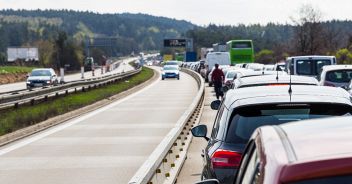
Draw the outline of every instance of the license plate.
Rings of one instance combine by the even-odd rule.
[[[37,83],[33,85],[36,87],[43,86],[43,84]]]

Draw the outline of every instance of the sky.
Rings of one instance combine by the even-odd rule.
[[[207,25],[210,23],[225,25],[236,25],[240,23],[247,24],[252,24],[256,23],[265,24],[269,22],[280,23],[292,23],[290,17],[296,17],[301,6],[307,4],[311,5],[315,8],[319,9],[323,14],[323,20],[337,19],[344,20],[352,20],[352,0],[0,0],[0,9],[70,9],[84,11],[86,10],[99,13],[144,13],[157,16],[161,16],[183,20],[186,20],[198,25]]]

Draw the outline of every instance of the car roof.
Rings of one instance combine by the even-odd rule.
[[[278,79],[277,80],[277,75],[262,75],[260,76],[244,77],[237,79],[236,84],[236,88],[240,88],[242,86],[250,86],[262,84],[281,84],[290,83],[290,81],[296,85],[298,84],[317,85],[320,83],[315,78],[311,77],[303,76],[291,75],[278,75]]]
[[[352,148],[350,142],[352,138],[352,116],[347,117],[340,117],[301,121],[274,126],[267,126],[259,128],[253,135],[254,136],[260,134],[260,139],[266,141],[261,141],[261,146],[269,160],[276,163],[281,166],[281,172],[280,181],[284,183],[289,182],[322,177],[333,176],[344,174],[352,174]],[[272,150],[275,149],[275,154],[265,150]]]
[[[291,85],[292,93],[290,96],[289,91],[289,86],[260,86],[244,88],[234,89],[229,90],[226,94],[224,102],[225,106],[229,108],[237,108],[242,106],[262,104],[269,104],[292,103],[324,103],[343,104],[352,105],[350,96],[348,92],[341,88],[336,88],[324,86],[295,85]]]
[[[51,68],[35,68],[37,69],[33,69],[32,71],[45,70],[54,70]]]
[[[293,59],[291,58],[299,59],[312,58],[312,59],[327,58],[331,58],[329,59],[335,58],[335,56],[331,56],[317,55],[309,55],[305,56],[296,56],[288,57],[288,59]]]
[[[352,65],[327,65],[323,66],[323,71],[329,71],[338,70],[351,69],[352,71]]]

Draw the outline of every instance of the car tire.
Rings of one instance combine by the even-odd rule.
[[[209,83],[209,87],[212,87],[213,85],[210,81]]]
[[[163,76],[162,79],[163,80],[164,80]]]

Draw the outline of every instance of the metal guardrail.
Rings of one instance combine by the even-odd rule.
[[[133,71],[129,71],[124,73],[117,73],[101,77],[83,80],[76,81],[61,85],[48,88],[45,88],[41,90],[35,91],[31,91],[27,93],[10,95],[11,96],[0,96],[0,110],[9,108],[13,107],[17,107],[21,104],[28,104],[26,103],[34,104],[38,100],[46,100],[51,97],[57,97],[61,95],[65,95],[79,91],[84,91],[88,89],[93,88],[99,87],[122,79],[136,74],[140,72],[141,68]]]
[[[188,69],[182,69],[182,71],[189,74],[196,79],[199,87],[199,90],[197,94],[192,103],[183,115],[178,121],[176,125],[167,135],[157,147],[150,156],[139,169],[131,179],[128,184],[170,184],[175,183],[178,173],[179,173],[186,158],[187,151],[191,141],[192,136],[190,133],[191,128],[196,124],[199,123],[200,115],[202,111],[204,99],[204,91],[205,87],[203,78],[199,74]]]

